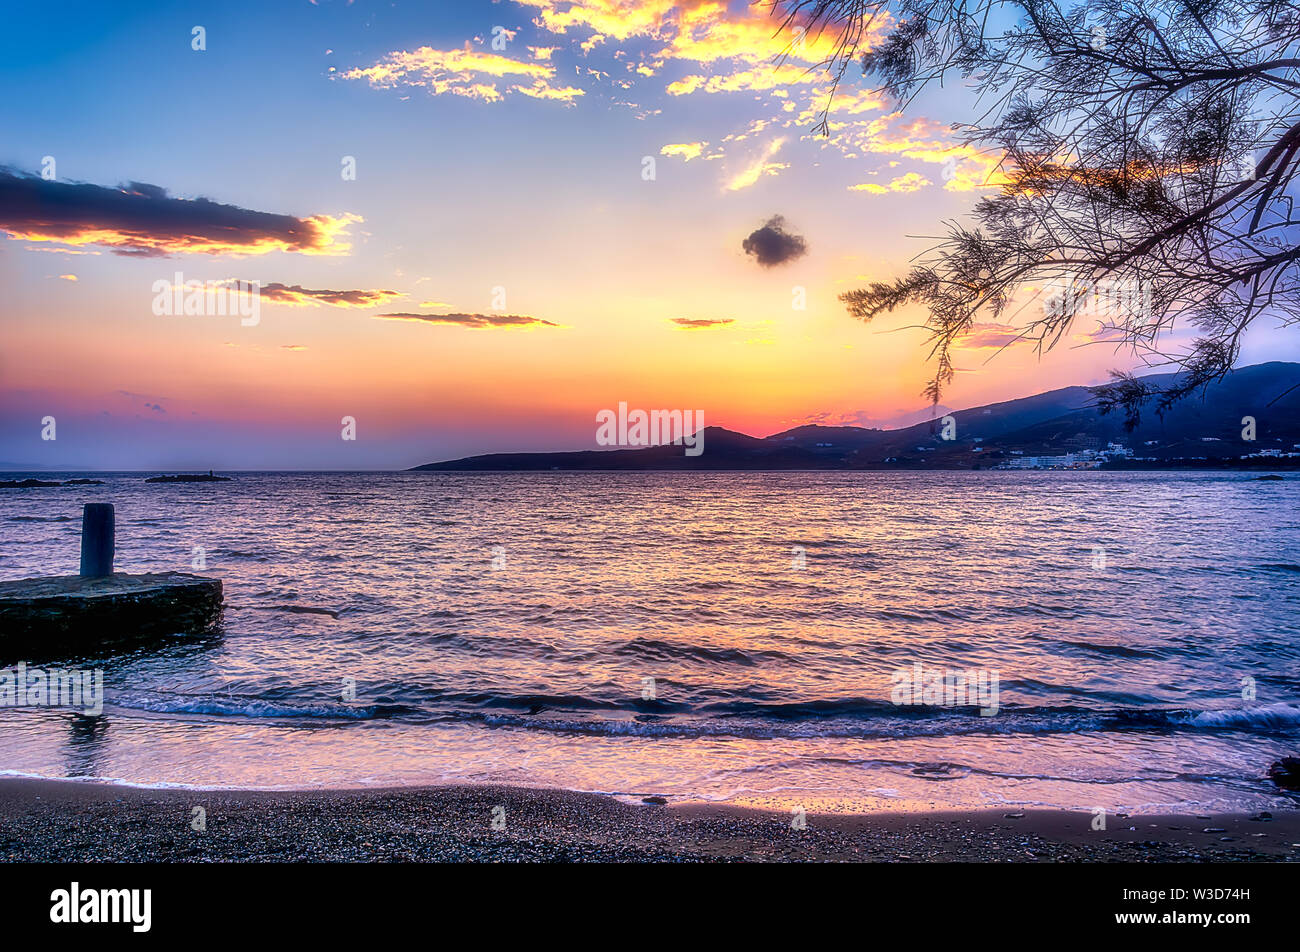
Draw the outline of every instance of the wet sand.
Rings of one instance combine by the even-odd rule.
[[[293,792],[157,790],[63,781],[0,779],[0,860],[95,862],[570,862],[833,861],[868,862],[1038,862],[1300,861],[1300,811],[1259,815],[1109,817],[1106,831],[1093,831],[1091,814],[1048,810],[856,815],[807,815],[807,829],[792,829],[789,815],[716,805],[631,805],[599,795],[509,787],[447,787]],[[205,809],[206,830],[194,830],[195,806]]]

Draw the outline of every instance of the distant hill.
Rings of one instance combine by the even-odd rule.
[[[938,420],[890,431],[849,426],[804,425],[760,439],[713,425],[704,429],[704,453],[690,458],[679,445],[545,453],[491,454],[413,467],[417,471],[589,470],[805,470],[990,468],[1018,455],[1057,455],[1119,443],[1130,447],[1141,460],[1117,466],[1170,466],[1239,464],[1238,457],[1265,449],[1289,451],[1300,442],[1300,389],[1285,393],[1300,382],[1300,363],[1272,362],[1238,369],[1200,395],[1183,400],[1161,418],[1148,410],[1136,430],[1126,433],[1122,414],[1101,415],[1088,388],[1076,386],[955,412],[956,440],[941,440]],[[1256,418],[1256,441],[1251,444],[1240,439],[1245,415]],[[1142,378],[1156,384],[1169,384],[1176,375],[1162,374]]]

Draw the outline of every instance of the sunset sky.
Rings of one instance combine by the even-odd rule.
[[[973,118],[971,94],[957,87],[925,95],[900,116],[851,71],[834,101],[829,139],[811,133],[829,90],[820,62],[828,44],[782,31],[765,6],[715,0],[535,0],[435,3],[83,3],[12,7],[0,40],[0,307],[0,468],[192,469],[389,469],[488,451],[594,448],[596,412],[618,406],[703,410],[706,422],[762,436],[806,422],[900,425],[918,420],[930,371],[915,311],[868,326],[848,317],[838,293],[896,276],[977,199],[997,162],[955,145],[948,125]],[[1030,346],[996,349],[1015,333],[985,326],[958,353],[959,376],[943,402],[955,409],[1103,379],[1110,368],[1135,366],[1134,358],[1087,338],[1097,322],[1083,317],[1070,339],[1041,359]],[[264,286],[259,323],[243,327],[237,316],[157,316],[153,286],[181,271],[186,281],[257,280]],[[767,267],[744,248],[745,238],[779,215],[807,252]],[[1263,328],[1245,341],[1243,362],[1300,357],[1292,339]],[[341,417],[356,417],[358,440],[340,440]],[[57,440],[40,439],[44,416],[57,418]],[[194,27],[203,26],[206,50],[193,50]],[[806,289],[806,310],[792,307],[796,287]],[[355,159],[355,179],[344,178],[345,156]]]

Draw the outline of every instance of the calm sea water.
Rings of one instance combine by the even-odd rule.
[[[1272,760],[1300,750],[1300,479],[1261,483],[1244,474],[1007,473],[863,474],[420,474],[246,474],[219,485],[146,485],[138,474],[106,476],[106,486],[0,491],[0,578],[76,572],[82,502],[116,502],[120,571],[191,570],[197,547],[226,586],[227,612],[218,635],[81,661],[103,669],[108,703],[99,719],[57,709],[0,709],[0,773],[105,779],[135,784],[300,788],[457,782],[541,785],[618,794],[846,810],[1042,805],[1139,811],[1269,808],[1288,804],[1264,776]],[[930,669],[998,673],[999,710],[892,704],[895,674],[919,663]]]

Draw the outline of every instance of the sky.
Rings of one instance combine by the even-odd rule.
[[[56,18],[33,6],[11,9],[0,47],[0,299],[0,469],[393,469],[484,452],[596,448],[596,414],[619,405],[702,411],[706,423],[762,436],[808,422],[898,427],[929,417],[922,390],[931,375],[922,312],[908,309],[866,325],[848,316],[839,293],[900,274],[997,182],[997,158],[958,143],[950,126],[974,118],[975,95],[959,86],[928,92],[902,111],[850,70],[833,99],[822,62],[830,41],[776,21],[766,6],[716,0],[536,0],[442,3],[300,2],[280,3],[65,3]],[[957,409],[1107,379],[1109,370],[1139,367],[1084,315],[1057,349],[1041,355],[1006,325],[979,325],[959,349],[944,405]],[[159,288],[176,284],[257,281],[261,289],[256,323],[234,314],[158,313]],[[1300,357],[1292,340],[1264,326],[1245,340],[1243,363]],[[829,136],[813,132],[829,101]]]

